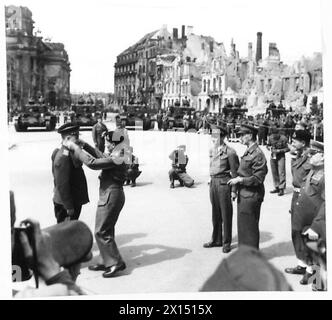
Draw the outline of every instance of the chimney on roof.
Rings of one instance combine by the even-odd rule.
[[[173,39],[178,39],[178,29],[177,28],[173,28]]]
[[[252,49],[252,42],[249,42],[248,45],[248,60],[251,61],[252,59],[253,50]]]
[[[256,62],[258,65],[259,60],[263,59],[262,58],[262,32],[257,32],[257,37],[256,54]]]
[[[185,39],[185,27],[186,26],[182,25],[182,39]]]

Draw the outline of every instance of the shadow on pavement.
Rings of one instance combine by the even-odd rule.
[[[261,251],[264,256],[269,260],[277,257],[290,256],[294,256],[295,254],[293,246],[292,241],[287,241],[289,242],[282,242],[274,244],[266,248],[262,248]]]
[[[134,269],[160,263],[164,261],[172,260],[181,258],[192,251],[188,249],[171,247],[155,244],[142,244],[144,245],[130,246],[124,247],[120,249],[121,254],[126,262],[127,268],[124,272],[124,274],[130,274]]]
[[[153,184],[153,182],[136,182],[136,187],[143,187],[144,186]],[[130,187],[129,185],[128,187]]]

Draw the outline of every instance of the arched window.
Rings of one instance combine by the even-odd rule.
[[[213,91],[216,91],[216,80],[214,77],[213,82]]]
[[[203,92],[206,92],[206,80],[204,80],[204,81],[203,84],[204,82]]]
[[[198,103],[199,101],[199,110],[201,110],[201,99],[199,99]]]
[[[210,89],[210,80],[208,80],[207,83],[207,91],[211,90]]]

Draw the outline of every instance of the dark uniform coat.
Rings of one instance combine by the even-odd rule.
[[[238,240],[239,244],[244,244],[259,248],[259,224],[261,204],[263,201],[265,193],[264,182],[268,170],[265,155],[255,142],[254,144],[247,149],[241,159],[238,171],[238,175],[243,178],[243,182],[238,185]]]
[[[236,177],[239,164],[239,160],[235,150],[228,145],[224,144],[217,148],[210,151],[210,174],[211,178],[210,189],[210,199],[212,207],[212,219],[213,229],[211,241],[215,243],[222,244],[225,246],[230,246],[232,238],[232,227],[233,209],[231,199],[231,191],[236,191],[236,186],[231,187],[227,184],[230,179]]]
[[[125,197],[123,189],[123,184],[126,172],[126,162],[125,155],[113,153],[109,156],[102,153],[97,149],[94,149],[86,144],[83,148],[91,154],[89,155],[78,148],[75,153],[81,160],[85,164],[90,168],[96,170],[103,169],[99,176],[100,182],[98,208],[97,206],[95,229],[95,237],[103,262],[101,263],[108,267],[123,262],[122,258],[115,242],[115,225],[125,202]]]
[[[102,152],[104,152],[105,148],[105,140],[103,136],[102,135],[103,133],[108,131],[108,130],[105,124],[101,123],[97,123],[93,126],[92,131],[92,135],[93,141],[97,148]]]
[[[78,219],[81,211],[81,206],[89,202],[87,183],[85,175],[82,167],[82,163],[73,153],[63,146],[59,149],[55,149],[52,155],[52,170],[54,181],[54,194],[53,199],[56,217],[58,222],[62,222],[67,218],[67,214],[66,210],[72,209],[76,210],[72,219]]]

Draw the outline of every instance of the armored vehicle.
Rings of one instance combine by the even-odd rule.
[[[45,104],[37,104],[33,101],[29,101],[27,105],[23,107],[21,112],[14,118],[14,125],[17,132],[27,131],[27,129],[32,127],[35,128],[44,127],[47,131],[51,131],[55,129],[56,125],[56,117],[48,108]]]
[[[127,128],[142,128],[143,130],[147,130],[154,129],[156,118],[156,111],[145,106],[140,105],[136,104],[129,105],[123,106],[123,110],[120,114],[120,118],[123,126]]]
[[[194,116],[195,108],[187,107],[178,107],[170,106],[168,112],[169,112],[168,121],[168,129],[179,128],[183,128],[184,124],[183,117],[188,113],[190,117],[189,118],[189,129],[195,127]]]
[[[79,125],[83,127],[91,127],[97,123],[97,120],[100,115],[101,117],[101,112],[97,110],[97,109],[96,105],[92,104],[76,104],[78,105],[73,105],[72,104],[70,117],[72,122]]]

